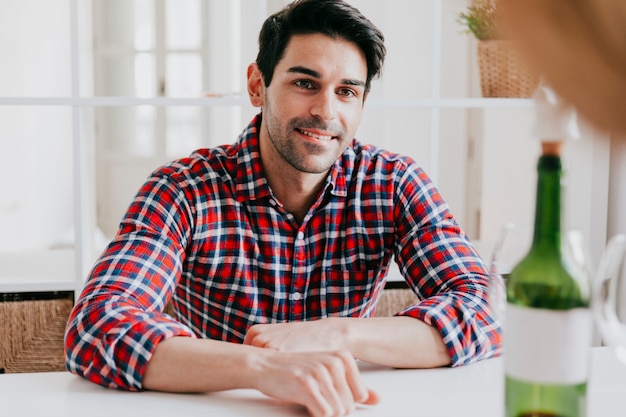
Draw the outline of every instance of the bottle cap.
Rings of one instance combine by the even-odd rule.
[[[538,138],[543,142],[557,142],[580,139],[581,136],[579,128],[577,114],[573,106],[563,100],[543,81],[539,85],[534,93],[532,98],[534,102],[535,114],[535,123],[532,130],[533,135]]]
[[[541,145],[542,147],[542,155],[559,156],[561,155],[563,141],[542,141]]]

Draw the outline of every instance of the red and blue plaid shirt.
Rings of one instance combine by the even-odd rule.
[[[354,141],[333,166],[318,197],[300,224],[280,203],[265,180],[259,154],[259,115],[234,144],[195,152],[190,157],[173,162],[155,171],[141,188],[120,225],[119,232],[97,261],[71,314],[66,335],[66,357],[68,369],[104,386],[135,390],[142,388],[142,377],[153,350],[160,341],[173,336],[201,337],[241,343],[248,328],[253,324],[311,320],[327,317],[368,317],[374,314],[376,302],[384,287],[389,264],[395,258],[406,281],[421,300],[400,314],[417,318],[440,330],[454,366],[494,356],[500,352],[500,329],[490,315],[486,302],[487,273],[484,265],[427,176],[413,160]],[[176,310],[176,319],[161,312],[170,298]]]

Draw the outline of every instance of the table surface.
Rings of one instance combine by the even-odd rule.
[[[9,416],[91,417],[102,417],[219,416],[307,416],[306,412],[302,407],[277,402],[254,390],[237,390],[204,394],[175,394],[151,392],[127,392],[103,388],[67,372],[0,375],[0,415]],[[381,403],[373,407],[360,406],[353,416],[426,416],[449,417],[466,416],[499,417],[503,416],[503,358],[495,358],[463,367],[419,370],[400,370],[361,363],[362,374],[368,386],[380,393]],[[613,348],[595,346],[592,350],[592,367],[588,389],[589,417],[623,417],[626,413],[626,365],[619,361]]]

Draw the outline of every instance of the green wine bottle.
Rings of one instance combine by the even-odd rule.
[[[562,246],[561,225],[561,184],[562,170],[559,145],[555,147],[544,145],[544,150],[538,161],[537,195],[533,241],[529,252],[513,269],[507,281],[507,296],[506,323],[503,337],[506,379],[505,384],[505,405],[507,417],[585,417],[587,408],[586,397],[590,346],[592,342],[592,318],[589,306],[589,286],[588,277],[568,259]]]

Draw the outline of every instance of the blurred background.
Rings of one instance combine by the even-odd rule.
[[[264,19],[289,1],[279,0],[0,0],[0,185],[0,291],[26,291],[79,290],[87,272],[104,245],[115,233],[122,215],[146,176],[159,165],[197,149],[233,142],[257,111],[246,99],[245,67],[256,58],[258,32]],[[385,33],[388,53],[382,79],[374,82],[357,139],[413,157],[430,175],[461,224],[487,260],[501,228],[509,222],[532,228],[539,140],[532,137],[533,105],[527,96],[487,97],[482,89],[478,49],[484,42],[467,33],[458,16],[468,8],[470,0],[351,0]],[[580,231],[589,249],[590,262],[597,263],[608,237],[626,229],[624,213],[626,201],[626,147],[608,132],[596,132],[581,120],[582,140],[568,143],[564,154],[567,227]]]

